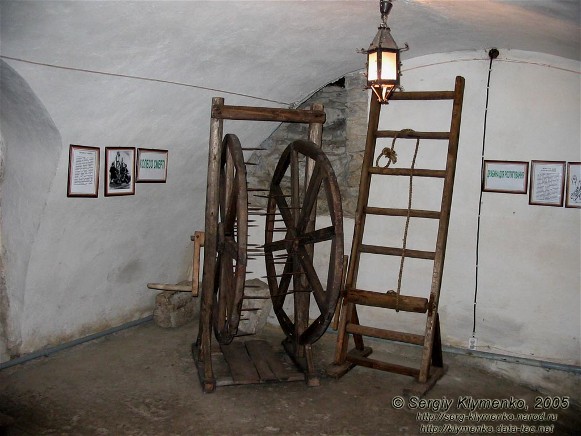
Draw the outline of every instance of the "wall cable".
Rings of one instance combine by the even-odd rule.
[[[238,96],[287,106],[292,107],[293,103],[284,102],[251,95],[224,90],[181,82],[153,78],[133,75],[100,71],[73,67],[64,66],[34,61],[13,57],[2,55],[0,55],[0,58],[35,65],[59,69],[100,75],[146,81],[160,83],[182,86],[187,87]]]
[[[475,282],[473,308],[473,321],[472,338],[475,338],[476,324],[476,313],[478,289],[479,267],[479,252],[480,232],[481,216],[483,192],[482,186],[481,184],[479,197],[477,221],[476,244],[475,275]],[[486,142],[487,119],[489,103],[490,85],[493,61],[498,57],[499,52],[496,48],[492,48],[488,53],[490,59],[486,89],[486,98],[484,115],[481,160],[481,175],[483,174],[484,168],[485,147]]]

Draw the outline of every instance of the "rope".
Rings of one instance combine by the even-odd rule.
[[[396,140],[400,137],[416,137],[416,143],[411,165],[411,169],[409,182],[408,203],[402,246],[402,253],[400,263],[396,293],[396,303],[395,308],[396,312],[399,312],[399,305],[401,288],[405,258],[408,233],[411,215],[413,191],[413,171],[415,167],[417,156],[419,149],[420,138],[415,135],[415,131],[411,129],[403,129],[394,136],[392,143],[391,148],[385,147],[376,160],[376,166],[380,166],[378,164],[381,157],[385,157],[389,160],[383,168],[387,168],[392,162],[397,163],[397,154],[395,151],[395,146]],[[388,293],[393,293],[393,291],[388,291]]]

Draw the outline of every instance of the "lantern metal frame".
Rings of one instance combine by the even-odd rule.
[[[366,72],[367,76],[367,86],[373,90],[380,103],[387,103],[392,94],[396,88],[400,87],[401,67],[400,52],[409,49],[406,43],[404,49],[400,49],[391,35],[391,30],[387,25],[387,19],[393,5],[391,0],[380,0],[380,9],[382,21],[378,28],[378,32],[367,50],[362,50],[367,56]],[[391,56],[390,69],[393,74],[389,77],[385,77],[386,69],[386,62]]]

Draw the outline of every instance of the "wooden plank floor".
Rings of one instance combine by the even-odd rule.
[[[286,382],[299,381],[305,381],[305,375],[295,367],[281,346],[279,350],[275,350],[268,341],[258,339],[243,341],[234,341],[228,345],[220,345],[220,351],[212,352],[212,362],[217,386]]]

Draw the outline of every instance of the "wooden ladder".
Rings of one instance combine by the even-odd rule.
[[[421,393],[425,393],[445,372],[442,357],[438,309],[452,198],[464,89],[464,79],[457,76],[454,91],[402,92],[394,93],[390,100],[453,100],[450,130],[445,132],[426,132],[379,130],[381,105],[373,94],[370,106],[367,136],[361,174],[352,247],[339,321],[337,344],[334,362],[326,371],[330,376],[340,377],[357,365],[412,376],[420,383]],[[433,271],[429,298],[402,295],[358,289],[357,282],[361,253],[433,260]],[[399,209],[368,206],[370,188],[372,176],[418,177],[439,178],[444,180],[440,211],[412,209]],[[366,215],[389,216],[432,219],[439,221],[435,251],[427,251],[363,244]],[[445,170],[409,168],[386,168],[378,166],[374,159],[377,138],[406,138],[440,140],[449,140]],[[425,333],[421,335],[360,325],[356,305],[376,307],[427,314]],[[423,347],[420,368],[414,368],[369,358],[372,350],[363,344],[363,336],[418,345]],[[355,348],[348,352],[349,336],[354,338]]]

